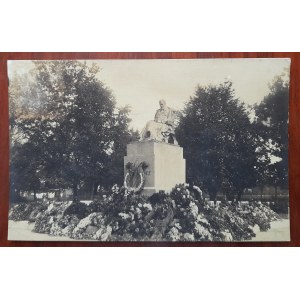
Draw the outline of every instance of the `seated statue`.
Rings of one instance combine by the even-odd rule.
[[[140,137],[140,141],[151,140],[169,143],[174,144],[178,144],[175,138],[174,124],[176,115],[175,111],[170,108],[166,106],[166,100],[159,100],[160,109],[156,113],[154,119],[148,122],[145,127],[142,131]]]

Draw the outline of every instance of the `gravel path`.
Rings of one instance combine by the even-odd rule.
[[[29,223],[26,221],[13,221],[9,220],[8,229],[8,240],[32,241],[75,241],[72,239],[67,237],[51,236],[47,234],[44,234],[32,232],[33,226],[34,228],[34,223]]]
[[[289,219],[283,219],[277,221],[271,222],[271,229],[266,232],[259,232],[261,231],[256,232],[256,237],[251,240],[254,241],[290,241],[290,223]]]

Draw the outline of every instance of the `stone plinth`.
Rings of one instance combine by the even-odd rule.
[[[125,167],[128,162],[135,163],[140,163],[144,161],[149,165],[145,172],[146,178],[144,188],[144,194],[150,195],[161,190],[168,192],[177,184],[185,183],[186,177],[186,165],[185,160],[183,157],[183,148],[179,146],[160,142],[148,141],[141,142],[136,142],[127,145],[127,156],[124,157],[124,161],[125,175],[126,173],[126,169]]]

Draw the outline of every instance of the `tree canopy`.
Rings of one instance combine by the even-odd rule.
[[[17,147],[29,150],[25,152],[19,150],[13,158],[12,166],[17,168],[16,163],[23,160],[31,162],[31,167],[35,169],[35,172],[39,172],[39,178],[47,187],[73,187],[75,197],[79,185],[88,182],[96,183],[105,180],[109,174],[111,180],[120,180],[120,176],[115,176],[110,170],[114,164],[114,153],[118,152],[121,156],[126,145],[133,137],[133,132],[128,129],[130,120],[128,116],[129,108],[117,108],[115,99],[111,91],[97,78],[97,73],[101,70],[95,65],[89,65],[85,62],[73,61],[36,61],[34,69],[31,74],[33,86],[26,91],[28,101],[24,101],[28,108],[23,113],[19,114],[16,121],[12,112],[11,115],[11,125],[17,125],[17,131],[22,138]],[[10,95],[21,95],[15,91],[23,89],[16,83],[11,83]],[[27,177],[25,172],[19,172],[19,176]]]
[[[249,118],[244,105],[235,96],[231,82],[225,82],[217,86],[197,87],[195,94],[186,104],[178,127],[176,132],[179,144],[184,148],[187,165],[187,177],[189,181],[199,185],[209,194],[213,201],[216,197],[218,192],[222,192],[230,199],[241,196],[244,188],[253,185],[255,181],[256,146]]]
[[[261,174],[264,178],[266,183],[287,188],[288,178],[288,112],[289,90],[289,84],[282,76],[278,76],[274,80],[272,84],[270,84],[270,93],[264,98],[262,102],[254,106],[256,117],[254,124],[256,131],[261,142],[261,146],[259,152],[264,155],[265,159],[269,159],[269,164],[264,164],[264,168],[261,169]]]
[[[123,184],[123,160],[128,142],[138,139],[138,133],[130,129],[129,107],[118,108],[112,91],[98,79],[99,67],[94,64],[69,60],[67,61],[35,61],[33,70],[29,74],[19,75],[15,74],[9,84],[11,141],[11,188],[13,192],[54,188],[73,188],[75,198],[79,187],[88,188],[94,194],[98,185],[109,186],[115,183]],[[198,86],[194,94],[185,105],[176,128],[176,134],[179,144],[183,147],[187,165],[187,180],[199,186],[210,195],[211,200],[215,200],[218,193],[224,193],[228,199],[240,198],[245,188],[267,184],[286,187],[288,175],[288,102],[289,88],[288,83],[279,76],[270,86],[270,91],[260,104],[254,106],[255,118],[251,123],[249,112],[241,100],[237,98],[231,82],[227,81],[215,86]]]

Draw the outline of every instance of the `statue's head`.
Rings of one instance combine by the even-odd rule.
[[[165,108],[166,104],[166,101],[164,99],[160,99],[162,100],[159,100],[159,104],[161,108],[161,109]]]

